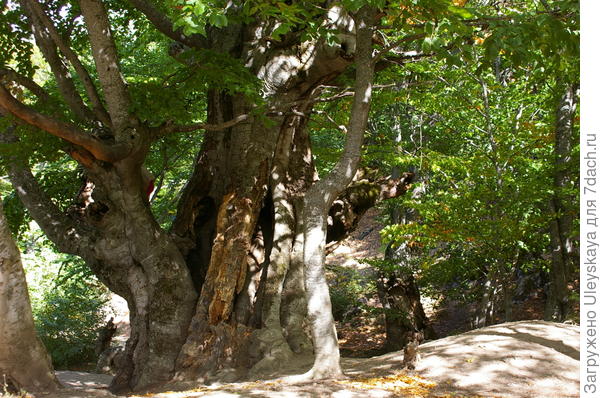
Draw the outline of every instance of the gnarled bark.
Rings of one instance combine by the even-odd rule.
[[[196,295],[184,260],[177,248],[155,222],[145,201],[145,194],[127,189],[133,185],[129,178],[140,178],[139,174],[119,176],[120,169],[97,169],[90,174],[91,181],[97,181],[92,202],[85,207],[67,214],[61,213],[39,187],[30,170],[14,161],[9,174],[12,183],[23,202],[48,236],[63,251],[81,256],[104,284],[127,300],[130,311],[131,335],[125,350],[125,367],[119,370],[113,382],[113,390],[120,390],[138,388],[169,379],[179,350],[178,343],[182,345],[192,313]]]
[[[208,134],[191,179],[186,187],[172,232],[186,256],[193,275],[206,275],[197,278],[200,296],[189,334],[178,361],[179,378],[211,376],[219,368],[247,366],[265,358],[256,371],[275,358],[286,358],[292,353],[284,337],[294,336],[296,350],[304,347],[297,322],[291,322],[282,330],[280,295],[285,284],[297,240],[297,200],[313,178],[304,175],[307,165],[295,169],[306,155],[306,137],[304,146],[298,145],[298,139],[305,136],[305,113],[310,111],[310,98],[318,86],[334,78],[344,71],[349,62],[320,41],[301,48],[298,41],[283,49],[258,39],[273,27],[267,20],[256,24],[211,31],[209,47],[242,59],[252,72],[263,81],[268,108],[277,110],[267,126],[259,119],[252,117],[222,132]],[[216,125],[249,113],[253,105],[242,97],[232,98],[219,92],[210,92],[208,122]],[[252,236],[261,238],[262,253],[252,260]],[[204,217],[202,207],[208,203],[217,211],[216,217]],[[226,242],[237,238],[236,250],[230,249],[220,243],[221,238]],[[304,64],[303,57],[312,55],[311,63]],[[235,349],[241,351],[237,356],[229,355]],[[243,350],[247,347],[253,342],[253,350]],[[237,201],[231,206],[230,196]]]

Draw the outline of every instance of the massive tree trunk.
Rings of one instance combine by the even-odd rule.
[[[31,392],[46,392],[53,391],[59,386],[54,374],[50,358],[44,346],[37,336],[35,330],[27,286],[19,252],[10,231],[5,217],[1,197],[0,199],[0,320],[0,385],[0,390],[8,390],[16,393],[20,390]]]
[[[304,128],[320,86],[339,76],[350,63],[352,55],[326,45],[324,41],[300,44],[297,34],[291,33],[284,47],[258,39],[274,28],[267,20],[257,24],[210,31],[208,47],[239,59],[262,81],[268,109],[274,110],[266,127],[262,121],[252,117],[224,132],[207,135],[193,175],[184,192],[176,220],[172,231],[192,271],[200,296],[187,341],[178,360],[179,378],[212,376],[219,369],[245,367],[256,363],[252,371],[259,372],[289,359],[293,352],[299,352],[310,348],[303,328],[306,306],[302,296],[304,279],[299,258],[305,247],[302,223],[302,196],[315,177],[307,134]],[[252,105],[240,97],[234,99],[214,91],[209,98],[209,123],[221,123],[249,112]],[[336,20],[325,22],[331,24],[339,22],[340,13],[335,13]],[[206,210],[213,211],[215,216],[206,216]]]
[[[16,191],[33,218],[61,251],[81,256],[104,284],[127,300],[131,316],[131,336],[127,343],[125,357],[112,385],[114,391],[141,388],[170,379],[193,312],[196,296],[184,258],[172,240],[158,225],[151,214],[146,194],[146,185],[141,172],[150,144],[159,133],[130,114],[131,105],[126,85],[121,75],[115,46],[112,40],[107,13],[101,2],[89,0],[79,2],[87,28],[100,83],[108,109],[89,110],[75,88],[72,77],[61,72],[62,60],[57,52],[57,47],[77,71],[82,69],[77,58],[67,50],[38,3],[33,0],[23,1],[39,47],[43,49],[54,73],[62,76],[58,81],[60,94],[72,108],[77,104],[80,109],[73,109],[78,124],[61,121],[40,113],[18,101],[4,85],[0,85],[0,106],[4,112],[71,143],[67,151],[85,170],[87,180],[78,202],[65,213],[59,209],[38,185],[25,161],[15,156],[9,159],[9,177]],[[94,85],[85,83],[89,77],[84,70],[79,73],[91,102],[102,106]],[[89,121],[100,134],[91,134],[79,126],[89,126]],[[3,137],[14,143],[16,137]],[[33,88],[35,83],[23,77]]]
[[[113,169],[95,168],[89,174],[90,181],[97,181],[94,188],[92,201],[73,206],[68,214],[62,214],[40,188],[28,168],[15,161],[9,172],[10,179],[24,204],[49,238],[55,242],[61,251],[81,256],[105,285],[127,300],[130,311],[131,336],[127,343],[123,365],[112,383],[115,390],[130,389],[140,386],[146,386],[169,379],[179,350],[177,345],[183,343],[192,313],[196,295],[184,260],[178,249],[153,219],[141,187],[132,180],[140,178],[139,171],[129,174],[118,168]]]
[[[574,232],[574,215],[577,210],[570,204],[574,201],[569,196],[568,189],[573,188],[572,163],[577,160],[572,158],[572,148],[574,143],[573,120],[575,114],[577,89],[576,85],[569,85],[561,97],[557,108],[554,149],[554,194],[549,203],[549,211],[552,216],[549,227],[552,252],[552,265],[550,271],[550,287],[548,292],[544,317],[547,320],[565,320],[569,312],[569,294],[568,285],[576,268],[578,257],[576,252]]]

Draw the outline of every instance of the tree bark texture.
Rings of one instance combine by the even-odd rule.
[[[434,339],[436,335],[423,309],[420,299],[419,289],[410,268],[406,268],[394,273],[379,273],[377,281],[377,291],[385,312],[386,343],[384,347],[386,351],[399,351],[414,338],[414,333],[418,335],[420,341]],[[398,253],[390,257],[399,260]]]
[[[36,335],[27,285],[19,251],[14,241],[4,214],[1,198],[0,199],[0,320],[0,384],[0,388],[7,388],[15,393],[21,390],[32,392],[45,392],[54,391],[58,386],[58,382],[54,374],[50,358],[43,344]]]
[[[252,117],[236,126],[207,136],[191,179],[184,192],[172,231],[185,255],[200,294],[187,340],[178,359],[178,376],[182,378],[211,376],[217,369],[247,367],[264,358],[257,370],[276,358],[287,358],[292,352],[285,340],[280,318],[280,297],[291,260],[296,233],[296,198],[312,180],[312,163],[302,164],[309,148],[305,129],[306,119],[303,115],[311,109],[309,100],[317,87],[342,73],[349,62],[338,55],[331,57],[321,43],[313,43],[311,50],[315,56],[312,65],[303,66],[295,51],[257,47],[253,40],[264,26],[232,26],[222,30],[213,30],[210,35],[211,48],[241,59],[263,82],[269,107],[279,110],[267,127],[261,120]],[[250,112],[253,105],[242,97],[232,97],[216,91],[209,94],[209,123],[219,123]],[[249,352],[250,340],[256,350]],[[206,210],[216,211],[213,217]],[[288,332],[296,336],[300,332]]]
[[[63,251],[81,256],[105,285],[127,300],[130,311],[131,337],[127,342],[124,365],[113,381],[113,388],[117,390],[130,389],[168,380],[179,351],[177,344],[182,344],[193,311],[196,295],[183,257],[175,245],[156,223],[151,214],[144,195],[136,189],[131,191],[132,178],[140,178],[138,171],[128,175],[118,168],[107,170],[103,168],[89,172],[89,178],[95,182],[93,202],[71,207],[69,214],[62,214],[40,188],[28,168],[24,164],[13,163],[9,175],[12,183],[23,202],[51,240]],[[137,183],[134,187],[141,188]]]

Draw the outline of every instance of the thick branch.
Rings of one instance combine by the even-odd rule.
[[[55,243],[61,252],[73,254],[79,254],[79,245],[82,236],[82,232],[74,220],[65,214],[53,203],[51,199],[41,188],[25,162],[14,157],[9,160],[8,172],[9,178],[14,188],[22,202],[32,217],[48,237],[51,240]],[[16,138],[10,128],[7,132],[0,133],[0,142],[5,143],[16,143]]]
[[[80,5],[89,35],[93,56],[101,85],[104,93],[112,123],[116,136],[117,141],[122,141],[120,136],[129,126],[130,122],[129,118],[130,100],[128,90],[119,68],[119,61],[116,46],[113,40],[107,13],[101,0],[81,0]]]
[[[107,145],[90,135],[81,130],[74,124],[59,121],[42,114],[22,104],[13,97],[3,85],[0,85],[0,106],[13,115],[31,125],[39,128],[53,135],[63,139],[71,143],[82,147],[91,153],[96,159],[108,162],[114,162],[124,158],[129,152],[129,147],[123,144],[119,145]]]
[[[150,1],[146,0],[130,0],[130,2],[133,6],[144,14],[148,19],[161,33],[174,40],[184,44],[189,47],[199,49],[206,48],[207,46],[206,40],[199,35],[186,36],[181,28],[175,30],[171,21],[162,13],[152,5]]]
[[[371,94],[373,86],[374,67],[372,38],[373,34],[373,23],[367,19],[374,17],[365,15],[364,18],[357,18],[356,69],[356,83],[355,94],[343,154],[329,175],[315,184],[315,190],[320,191],[330,202],[344,189],[354,176],[359,160],[371,102]]]
[[[337,198],[329,210],[328,224],[327,229],[327,242],[337,242],[346,238],[349,234],[355,230],[363,215],[380,201],[395,198],[405,193],[414,177],[414,173],[405,173],[399,178],[393,178],[387,177],[373,181],[368,179],[362,179],[351,183]]]
[[[106,126],[110,126],[110,119],[102,103],[95,86],[89,74],[73,50],[66,43],[40,5],[36,0],[27,0],[30,8],[48,31],[49,34],[55,44],[70,62],[79,76],[86,91],[86,93],[92,105],[95,116]]]

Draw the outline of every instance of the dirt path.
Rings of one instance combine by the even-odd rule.
[[[579,396],[579,326],[536,321],[523,321],[497,325],[425,343],[420,348],[422,358],[414,371],[402,370],[402,352],[395,352],[367,359],[343,358],[343,367],[349,378],[342,381],[290,384],[273,377],[268,381],[255,381],[188,387],[185,391],[148,394],[143,397],[169,398],[209,397],[214,398],[264,397],[277,398],[331,397],[335,398],[446,397],[566,398]],[[105,388],[111,377],[80,372],[57,372],[59,378],[68,388],[57,394],[40,395],[48,398],[103,397],[113,397]],[[299,374],[310,368],[311,358],[302,358],[279,372],[278,377],[288,374]]]

